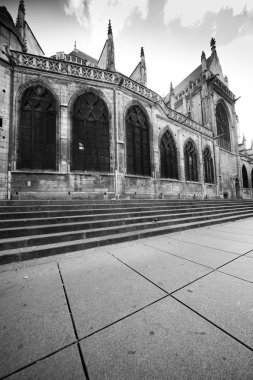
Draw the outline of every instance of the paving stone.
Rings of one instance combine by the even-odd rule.
[[[206,228],[202,231],[203,236],[218,238],[231,241],[232,245],[234,241],[247,243],[252,244],[253,244],[253,235],[241,234],[235,233],[230,231],[222,230],[215,230],[211,228],[210,229]],[[200,232],[196,232],[197,234]]]
[[[111,256],[107,253],[101,252],[91,252],[84,254],[83,258],[74,260],[63,260],[60,265],[73,316],[76,324],[78,335],[81,338],[116,321],[164,296],[165,293]]]
[[[118,250],[113,250],[113,255],[121,260],[132,268],[133,268],[150,280],[168,292],[172,292],[193,281],[211,271],[212,270],[201,265],[190,262],[178,257],[170,255],[155,248],[142,245],[137,245],[139,246],[125,247]]]
[[[215,272],[184,288],[174,294],[175,297],[180,300],[223,329],[242,341],[249,346],[253,348],[252,320],[253,316],[253,284],[224,274],[219,272]]]
[[[249,252],[249,254],[248,252],[246,256],[248,257],[252,257],[253,259],[253,250]]]
[[[96,379],[124,380],[155,379],[235,379],[252,379],[253,367],[252,352],[248,349],[196,314],[170,297],[168,297],[125,319],[94,335],[83,340],[81,346],[91,380]]]
[[[194,244],[171,239],[169,235],[166,237],[162,237],[159,239],[151,240],[145,244],[153,247],[181,257],[192,261],[212,268],[216,268],[228,262],[238,256],[237,254],[212,248],[199,246]]]
[[[86,379],[83,369],[78,349],[76,345],[74,345],[62,350],[51,356],[44,359],[25,369],[20,371],[13,375],[7,378],[10,380],[50,380],[59,380]]]
[[[193,243],[202,246],[218,249],[230,252],[239,254],[243,254],[253,249],[253,242],[252,244],[240,242],[233,241],[233,242],[216,237],[211,237],[205,236],[204,232],[203,230],[198,233],[190,231],[183,232],[177,235],[172,237],[173,239]]]
[[[219,271],[232,275],[251,282],[253,283],[253,261],[251,257],[249,257],[243,256],[228,264],[219,269]]]
[[[57,266],[55,263],[51,263],[34,267],[24,268],[17,271],[10,271],[1,273],[0,282],[0,376],[4,376],[49,354],[74,341],[75,338]]]
[[[216,229],[216,228],[221,231],[226,231],[241,235],[248,235],[253,236],[253,224],[252,222],[252,226],[248,225],[240,225],[232,223],[228,223],[221,226],[217,226],[219,227],[213,226],[209,228],[212,229]]]

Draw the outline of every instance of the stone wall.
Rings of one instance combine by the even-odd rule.
[[[14,80],[12,138],[10,146],[11,167],[12,173],[11,178],[12,198],[44,198],[48,197],[83,198],[91,197],[104,198],[120,197],[181,198],[213,198],[218,196],[223,197],[225,192],[230,198],[235,194],[234,185],[235,178],[238,174],[238,158],[237,154],[220,149],[216,141],[195,129],[168,118],[160,107],[150,100],[128,89],[112,84],[45,72],[38,71],[28,68],[16,67]],[[26,88],[36,83],[40,83],[48,88],[54,96],[58,105],[57,122],[57,159],[56,172],[38,171],[17,171],[16,166],[18,147],[19,113],[20,100]],[[109,124],[110,132],[110,173],[80,172],[71,172],[71,109],[77,97],[86,91],[93,91],[104,100],[107,105],[110,116]],[[133,176],[126,173],[126,135],[125,116],[128,108],[137,103],[147,116],[150,130],[151,177]],[[175,139],[178,157],[178,179],[168,179],[160,178],[160,139],[167,129]],[[184,152],[184,146],[190,138],[195,145],[198,155],[198,168],[199,178],[198,182],[185,181]],[[217,175],[217,184],[204,184],[203,161],[203,151],[207,145],[210,148]],[[6,197],[7,166],[2,165],[2,170],[5,176],[2,182],[2,188],[6,190],[2,197]],[[10,89],[10,70],[6,68],[2,71],[6,78],[7,83]],[[199,99],[197,96],[193,102],[196,112],[199,112]],[[6,98],[6,110],[10,110],[9,94]],[[5,124],[8,128],[9,120],[6,114]],[[5,157],[7,162],[7,143],[5,147]]]
[[[7,199],[8,168],[9,132],[9,128],[10,120],[9,118],[10,114],[10,104],[11,78],[11,72],[8,66],[3,63],[0,67],[0,84],[1,82],[0,91],[0,199]]]

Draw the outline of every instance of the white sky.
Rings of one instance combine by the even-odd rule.
[[[236,105],[236,110],[239,117],[241,134],[245,134],[248,146],[253,138],[253,122],[251,116],[251,109],[253,105],[252,87],[253,83],[253,0],[176,0],[82,0],[25,0],[27,20],[46,55],[50,56],[57,51],[70,52],[73,48],[75,39],[77,43],[77,48],[98,59],[107,36],[108,19],[111,19],[115,46],[116,69],[126,75],[130,75],[139,61],[140,47],[144,45],[148,77],[148,87],[163,96],[169,92],[169,85],[171,81],[176,85],[200,64],[200,57],[203,49],[208,57],[210,53],[210,37],[216,38],[217,51],[224,74],[228,76],[230,89],[237,97],[241,96]],[[0,0],[2,5],[6,6],[15,21],[18,7],[18,0]]]

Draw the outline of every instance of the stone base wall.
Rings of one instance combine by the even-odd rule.
[[[118,175],[116,183],[114,174],[82,173],[66,173],[66,174],[46,172],[21,172],[11,172],[11,199],[113,199],[117,198],[128,199],[139,199],[143,198],[158,199],[191,199],[216,198],[216,185],[193,182],[184,182],[177,180],[162,179],[124,175]]]
[[[44,173],[36,173],[14,172],[13,171],[11,179],[11,199],[38,199],[42,198],[47,199],[68,199],[91,198],[100,198],[105,199],[115,197],[115,180],[113,175],[107,174],[76,174]]]

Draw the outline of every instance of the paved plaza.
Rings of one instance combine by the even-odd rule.
[[[244,220],[195,229],[93,249],[0,266],[0,340],[1,344],[0,361],[0,379],[20,380],[105,379],[253,379],[253,218]]]

